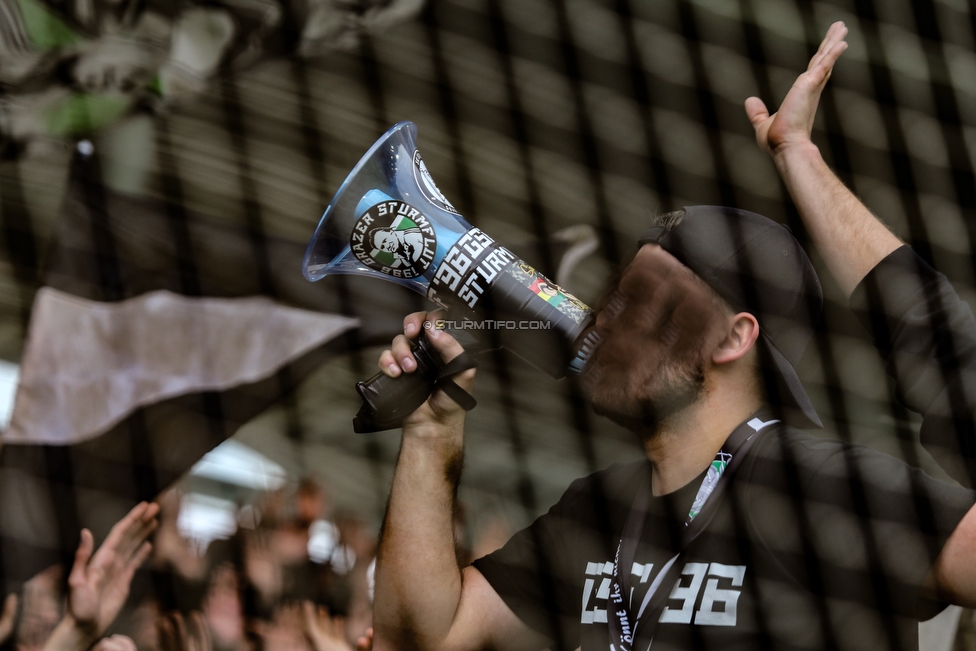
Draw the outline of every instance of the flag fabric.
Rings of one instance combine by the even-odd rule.
[[[188,298],[162,289],[116,303],[88,301],[45,286],[36,297],[11,423],[3,433],[2,443],[39,443],[62,445],[78,443],[98,436],[139,408],[181,395],[225,390],[272,376],[278,369],[356,326],[356,319],[283,307],[266,298]]]
[[[228,224],[213,229],[205,217],[181,211],[185,232],[223,273],[186,272],[196,251],[181,251],[172,235],[171,203],[117,194],[99,180],[96,153],[83,147],[74,165],[45,280],[34,300],[11,421],[0,440],[0,569],[8,590],[51,564],[70,557],[82,526],[102,535],[136,502],[154,498],[205,454],[270,405],[277,402],[326,359],[351,349],[347,333],[357,330],[358,318],[326,311],[336,300],[327,290],[285,303],[290,294],[276,287],[300,284],[301,247],[264,241],[282,259],[277,276],[265,268],[265,292],[259,282],[261,259],[246,243],[248,234]]]

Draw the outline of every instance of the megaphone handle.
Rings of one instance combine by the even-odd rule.
[[[476,404],[474,398],[452,381],[451,376],[475,366],[476,362],[470,354],[464,353],[447,364],[441,361],[440,355],[431,345],[423,330],[420,335],[412,344],[412,353],[417,363],[417,369],[413,373],[392,377],[378,373],[366,381],[357,383],[357,389],[364,403],[353,422],[355,433],[365,433],[400,428],[403,419],[422,405],[436,388],[440,387],[465,410],[471,410]]]

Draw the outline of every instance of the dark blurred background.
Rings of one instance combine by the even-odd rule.
[[[206,398],[195,409],[211,425],[197,456],[233,432],[236,447],[180,481],[183,506],[209,522],[227,521],[208,534],[185,515],[182,532],[205,544],[232,534],[245,507],[269,490],[296,491],[299,478],[314,477],[330,496],[323,522],[337,512],[355,514],[370,531],[378,527],[399,442],[396,432],[355,435],[350,422],[360,404],[353,385],[373,373],[378,354],[409,311],[426,307],[424,299],[390,284],[363,278],[328,278],[313,286],[300,275],[303,249],[333,193],[366,149],[393,123],[411,119],[419,128],[418,145],[438,186],[468,220],[554,277],[569,244],[596,234],[595,252],[563,269],[557,281],[590,305],[636,249],[635,240],[653,214],[693,204],[722,204],[752,210],[789,225],[803,242],[804,231],[769,159],[758,150],[741,104],[751,94],[776,107],[834,20],[846,21],[850,43],[824,93],[814,136],[829,163],[865,203],[950,279],[966,301],[976,304],[972,249],[976,228],[976,14],[965,0],[696,0],[136,0],[0,0],[0,355],[11,378],[21,361],[37,292],[46,286],[88,300],[116,303],[162,289],[193,298],[269,297],[278,305],[360,319],[301,372],[278,369],[264,403],[238,412]],[[556,381],[502,352],[483,362],[476,386],[479,407],[468,416],[466,469],[460,493],[471,542],[499,538],[549,508],[573,478],[642,453],[631,435],[588,411],[573,380]],[[911,416],[895,405],[880,360],[812,250],[824,283],[828,308],[800,371],[826,425],[825,434],[867,444],[942,473],[916,442]],[[136,459],[131,494],[151,493],[184,469],[179,462],[140,485],[142,470],[157,462]],[[61,476],[78,458],[46,454],[46,477]],[[25,416],[16,445],[30,446],[39,426]],[[233,479],[213,466],[248,467],[246,457],[260,466]],[[165,428],[166,441],[192,435],[192,426]],[[80,434],[90,443],[106,433],[115,421]],[[62,498],[57,517],[87,507]],[[4,450],[8,469],[27,463]],[[75,332],[53,326],[68,343]]]

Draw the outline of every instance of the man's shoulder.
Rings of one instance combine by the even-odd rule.
[[[772,488],[793,493],[798,491],[806,493],[813,487],[822,488],[824,484],[819,480],[825,477],[844,479],[853,470],[853,466],[864,467],[856,473],[863,479],[870,482],[881,469],[871,469],[880,463],[881,468],[901,462],[879,451],[787,426],[781,426],[764,434],[752,449],[742,469],[742,484]]]
[[[856,449],[860,447],[837,439],[789,426],[782,425],[763,436],[754,447],[753,458],[760,460],[782,462],[804,466],[815,466],[843,455],[847,451]],[[870,452],[879,454],[883,453],[872,450]]]
[[[959,488],[934,478],[903,460],[868,446],[851,443],[806,431],[784,426],[770,433],[757,443],[746,464],[745,483],[777,488],[795,494],[798,490],[803,496],[829,501],[836,499],[854,499],[854,493],[865,490],[891,500],[908,499],[910,504],[912,492],[923,487],[930,496],[942,496],[959,492]],[[962,495],[959,499],[971,499]]]
[[[553,510],[574,511],[581,515],[593,510],[615,512],[621,509],[629,509],[639,486],[650,476],[650,463],[645,459],[624,463],[615,463],[605,468],[575,480],[568,486],[557,504],[553,506]]]
[[[650,470],[649,460],[645,458],[629,462],[612,464],[605,468],[573,481],[566,491],[583,490],[597,486],[612,489],[635,491],[637,483],[649,476]]]

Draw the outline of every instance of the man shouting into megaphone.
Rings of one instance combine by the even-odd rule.
[[[595,410],[637,433],[647,459],[610,468],[574,482],[555,506],[497,551],[462,569],[457,566],[452,516],[462,462],[464,411],[440,390],[406,420],[376,568],[374,648],[443,651],[494,648],[622,651],[654,649],[916,649],[919,621],[931,617],[948,602],[976,606],[976,493],[941,481],[880,452],[814,436],[781,423],[787,411],[818,427],[821,423],[794,370],[821,310],[821,287],[807,256],[787,229],[759,215],[735,209],[697,206],[664,215],[641,237],[639,250],[599,310],[594,327],[603,340],[585,367],[583,382]],[[906,404],[923,415],[922,441],[959,442],[958,450],[975,449],[976,397],[966,395],[965,382],[976,365],[976,321],[946,281],[899,242],[831,173],[810,138],[815,109],[832,67],[845,48],[846,27],[837,22],[774,116],[754,97],[745,103],[761,147],[772,155],[817,246],[886,358]],[[408,315],[403,333],[379,359],[382,372],[394,377],[417,369],[408,342],[422,331],[427,314]],[[430,328],[427,336],[446,362],[463,351],[449,333]],[[471,389],[473,369],[454,378],[464,389]]]

